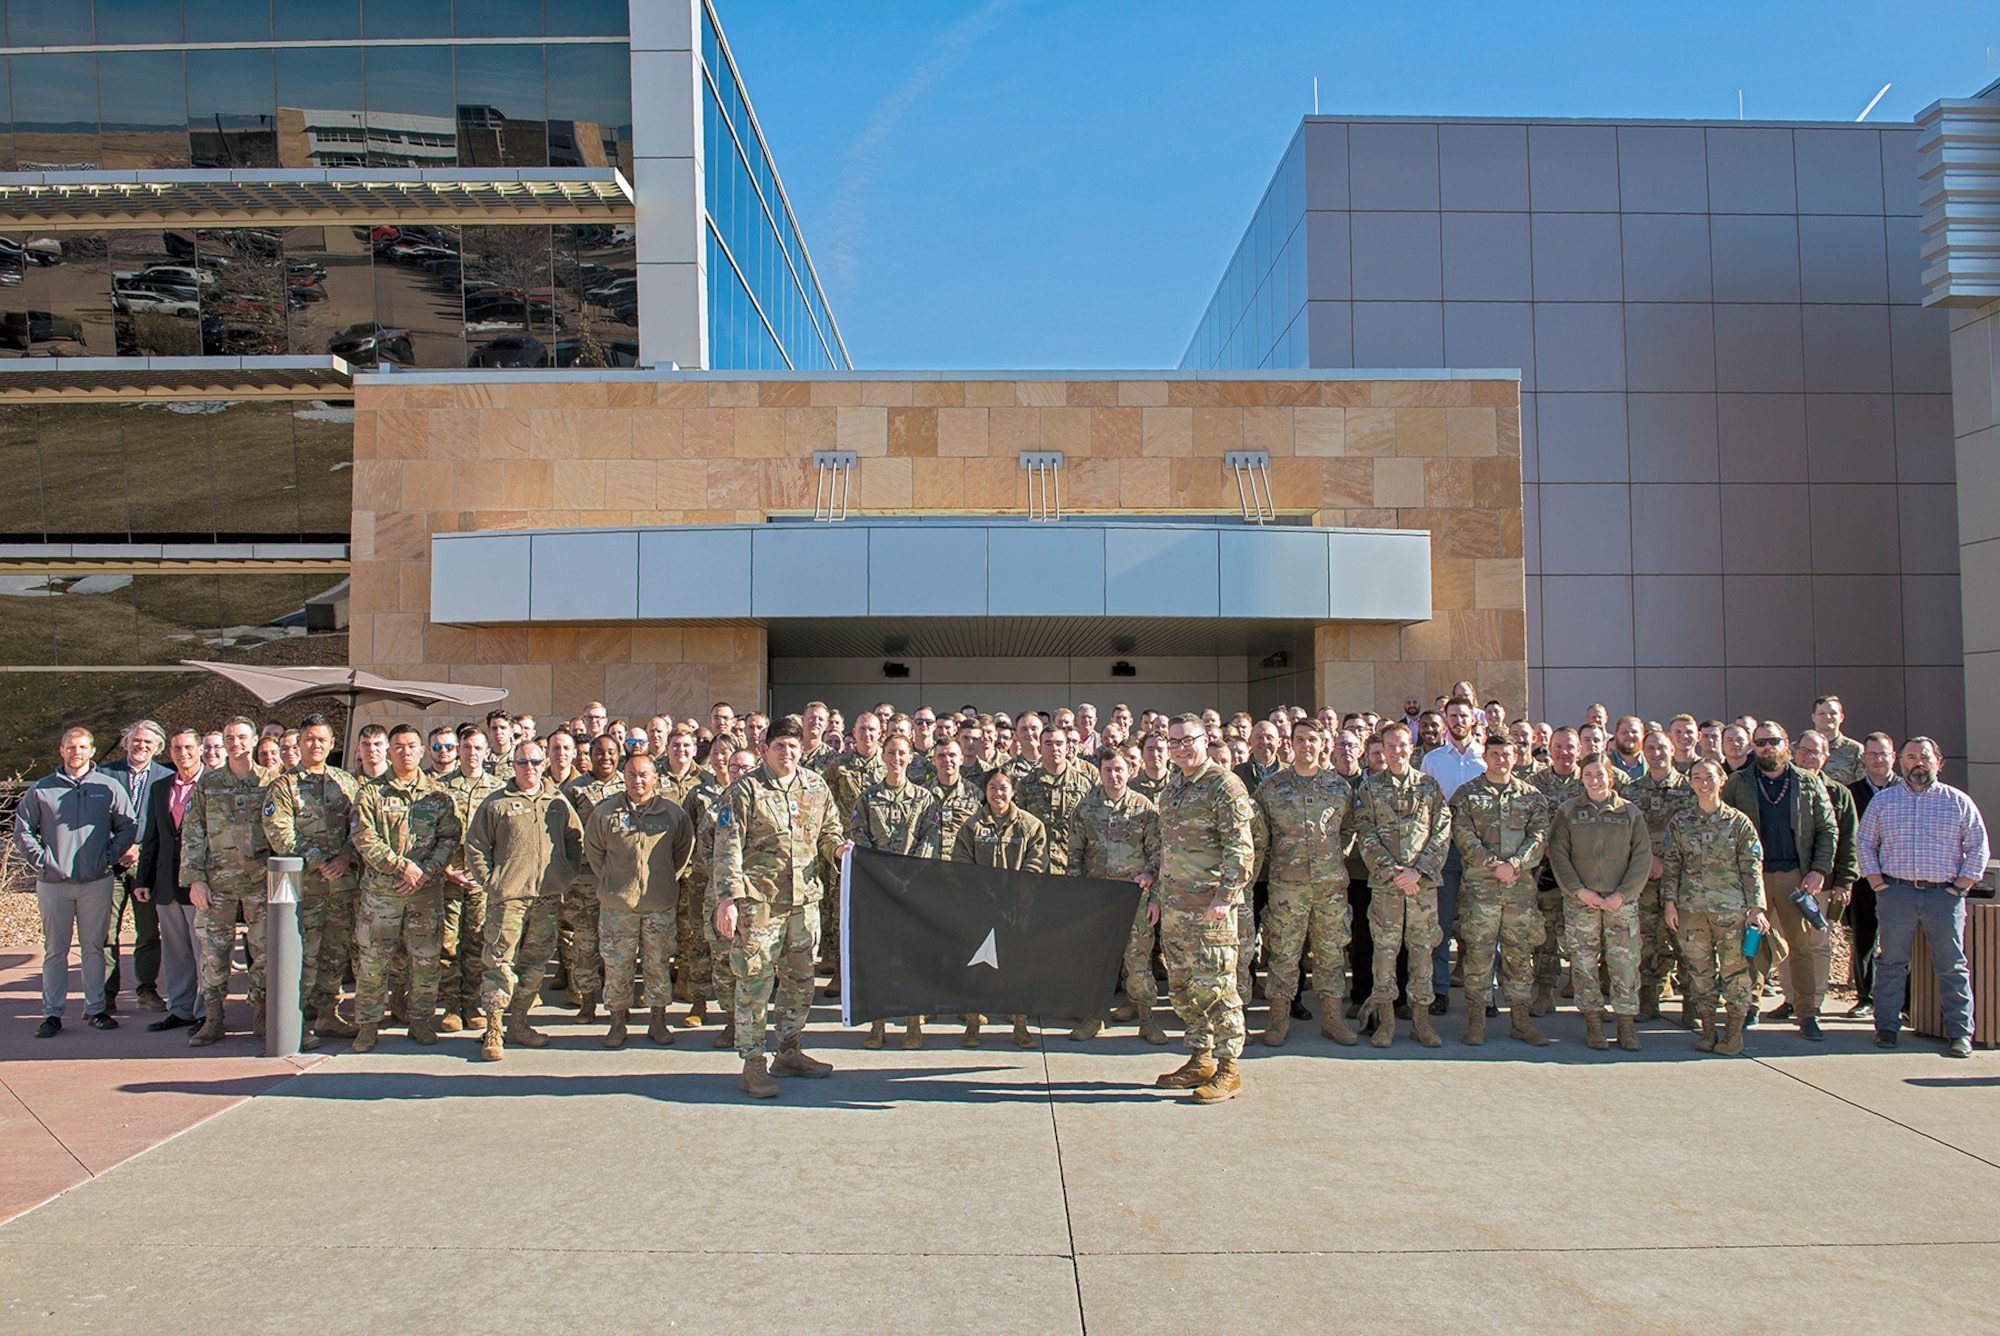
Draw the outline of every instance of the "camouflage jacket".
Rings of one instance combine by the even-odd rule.
[[[1828,754],[1821,771],[1823,778],[1833,783],[1850,784],[1862,779],[1866,772],[1862,760],[1862,743],[1837,731],[1827,736]]]
[[[1571,771],[1568,775],[1559,775],[1550,767],[1545,767],[1528,779],[1549,799],[1552,808],[1559,808],[1570,799],[1584,793],[1580,767]],[[1622,773],[1613,767],[1611,772],[1615,791],[1623,789],[1628,782]]]
[[[1671,768],[1665,780],[1654,780],[1649,771],[1625,786],[1622,791],[1625,797],[1640,809],[1646,820],[1654,855],[1659,857],[1663,852],[1668,825],[1677,813],[1694,805],[1696,800],[1685,776]]]
[[[1134,771],[1128,785],[1131,790],[1157,804],[1161,795],[1175,772],[1170,768],[1167,775],[1155,780],[1141,768]]]
[[[607,798],[624,791],[622,771],[603,781],[595,778],[586,770],[561,788],[568,799],[580,823],[587,823],[598,805]],[[595,890],[595,879],[593,874],[579,862],[575,873],[578,890]]]
[[[957,833],[965,823],[984,809],[983,793],[978,783],[962,771],[960,778],[950,789],[935,785],[929,790],[937,800],[925,817],[925,834],[934,850],[931,856],[942,859],[948,858]]]
[[[1415,869],[1427,888],[1436,889],[1451,841],[1450,814],[1437,781],[1413,767],[1399,778],[1386,770],[1368,777],[1357,793],[1354,817],[1357,824],[1357,849],[1369,871],[1372,890],[1392,887],[1395,870],[1406,867]]]
[[[500,902],[561,896],[576,879],[581,865],[582,822],[568,798],[554,785],[540,784],[532,794],[511,783],[485,798],[476,811],[464,838],[468,871],[487,891],[490,907]]]
[[[634,802],[629,791],[599,804],[586,823],[581,846],[582,861],[592,872],[600,904],[615,904],[634,913],[660,913],[674,910],[679,901],[681,875],[691,859],[694,837],[694,826],[683,807],[658,789],[643,806]]]
[[[1204,910],[1214,902],[1242,905],[1253,878],[1255,808],[1240,780],[1223,767],[1207,761],[1191,778],[1176,770],[1158,802],[1161,864],[1156,897],[1164,907],[1192,911]]]
[[[1047,841],[1045,829],[1037,818],[1011,805],[1006,817],[995,817],[990,809],[984,809],[958,829],[951,851],[951,861],[976,864],[984,867],[1033,872],[1047,872]]]
[[[1257,810],[1258,842],[1263,852],[1263,879],[1270,883],[1291,884],[1305,883],[1330,888],[1347,886],[1348,876],[1344,855],[1344,830],[1353,806],[1352,792],[1343,778],[1329,768],[1320,770],[1310,777],[1302,777],[1291,767],[1261,779],[1252,799]]]
[[[907,778],[901,785],[891,788],[886,779],[867,785],[846,822],[846,834],[857,846],[881,852],[925,858],[938,858],[938,849],[932,842],[936,823],[925,820],[938,802],[932,791]]]
[[[839,755],[823,742],[819,742],[801,757],[800,766],[823,774],[826,767]]]
[[[712,874],[716,815],[727,787],[705,777],[688,796],[684,808],[694,825],[694,843],[685,879],[688,892],[704,904],[711,917],[714,906]]]
[[[253,768],[241,780],[226,766],[202,774],[182,818],[179,884],[184,887],[203,881],[218,892],[261,895],[265,890],[270,847],[263,825],[264,790],[276,777],[276,772]]]
[[[505,787],[508,781],[504,778],[496,778],[484,769],[478,774],[468,778],[457,768],[438,780],[439,787],[450,797],[463,831],[469,832],[474,813],[487,797]],[[463,835],[460,845],[448,866],[462,872],[467,868]]]
[[[908,781],[926,789],[935,784],[936,776],[934,766],[927,755],[919,752],[913,755],[906,769]]]
[[[429,775],[420,773],[405,785],[388,772],[379,781],[361,786],[350,812],[350,839],[364,866],[360,888],[363,894],[407,895],[416,893],[403,885],[398,874],[406,862],[415,863],[425,876],[417,892],[436,880],[460,846],[462,830],[449,795]]]
[[[836,866],[845,832],[826,779],[801,768],[787,781],[780,781],[765,763],[728,787],[716,815],[717,828],[712,869],[718,902],[745,899],[786,909],[816,903],[823,894],[820,865]]]
[[[1652,848],[1645,818],[1634,804],[1615,791],[1602,803],[1585,793],[1569,799],[1558,808],[1552,821],[1548,858],[1563,894],[1573,896],[1585,888],[1605,897],[1616,893],[1632,904],[1649,878]]]
[[[1101,784],[1089,792],[1068,819],[1066,874],[1114,880],[1136,881],[1142,874],[1157,880],[1160,866],[1159,820],[1156,805],[1128,788],[1120,800],[1112,803]]]
[[[1763,907],[1762,846],[1752,821],[1734,808],[1722,803],[1713,814],[1694,806],[1677,813],[1668,824],[1661,888],[1662,900],[1694,911],[1726,915]]]
[[[657,772],[657,792],[687,811],[693,794],[704,784],[705,778],[698,767],[691,766],[685,775],[676,778],[661,766]],[[587,819],[588,813],[578,813]],[[621,776],[620,788],[624,787]]]
[[[316,890],[352,890],[358,885],[360,873],[359,859],[351,859],[347,872],[338,879],[328,880],[317,869],[320,864],[344,852],[352,853],[348,821],[359,786],[354,777],[338,767],[328,766],[320,773],[296,771],[276,779],[266,791],[263,815],[264,832],[273,854],[300,857],[305,863],[307,887]]]
[[[880,749],[873,755],[865,757],[854,751],[842,752],[827,768],[823,777],[826,785],[831,792],[835,808],[844,817],[858,807],[861,791],[884,778],[886,768]]]
[[[1039,763],[1022,779],[1017,782],[1014,802],[1041,821],[1048,835],[1049,873],[1065,874],[1068,866],[1068,840],[1071,816],[1097,783],[1076,761],[1070,761],[1060,775],[1052,775]]]
[[[1495,861],[1508,863],[1521,878],[1515,885],[1529,891],[1534,890],[1534,870],[1544,856],[1553,809],[1544,795],[1532,784],[1516,774],[1503,788],[1482,774],[1460,786],[1449,802],[1452,837],[1461,855],[1464,882],[1482,887],[1503,887],[1488,865]]]

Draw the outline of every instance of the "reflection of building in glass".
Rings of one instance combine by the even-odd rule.
[[[360,109],[306,109],[280,106],[277,116],[279,158],[283,166],[335,168],[381,167],[400,168],[447,167],[458,165],[456,122],[451,118],[364,111]]]
[[[490,106],[462,105],[457,108],[457,126],[459,138],[459,164],[465,166],[517,167],[549,165],[547,122],[510,119],[500,109]]]

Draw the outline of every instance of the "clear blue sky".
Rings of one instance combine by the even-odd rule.
[[[1310,113],[1315,75],[1324,114],[1734,118],[1740,87],[1748,118],[1853,120],[1884,83],[1894,84],[1869,120],[1906,122],[1938,97],[1966,97],[2000,76],[2000,4],[1905,3],[1433,4],[1110,2],[887,0],[715,0],[857,368],[1142,368],[1174,365],[1301,116]]]

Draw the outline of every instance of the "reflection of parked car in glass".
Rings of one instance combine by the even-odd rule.
[[[282,334],[260,326],[236,323],[212,317],[201,320],[202,354],[209,356],[247,356],[270,355],[284,351]]]
[[[488,288],[468,293],[464,299],[464,315],[466,324],[529,324],[560,327],[565,323],[555,313],[552,297],[547,294],[530,294],[525,296],[516,290],[504,288]]]
[[[415,364],[409,329],[389,327],[373,322],[365,322],[346,327],[328,340],[327,349],[329,353],[357,365],[376,365],[384,361],[406,366]]]
[[[315,283],[323,282],[327,273],[325,265],[314,261],[294,260],[287,261],[286,268],[287,281],[294,283],[302,282]]]
[[[528,335],[507,335],[490,341],[476,349],[468,359],[467,367],[505,368],[544,367],[548,365],[547,350],[540,340]]]
[[[329,297],[324,287],[317,283],[293,279],[288,282],[287,292],[292,306],[326,301]]]
[[[620,340],[600,344],[603,360],[602,365],[615,368],[638,366],[638,345],[636,341]],[[553,346],[553,366],[565,368],[579,365],[578,358],[581,351],[582,339],[566,338],[555,342]]]
[[[147,287],[119,286],[114,288],[112,304],[116,311],[129,315],[146,312],[178,317],[194,317],[199,315],[199,302],[193,293],[182,290],[165,291]]]
[[[9,311],[0,316],[0,346],[26,350],[34,344],[67,341],[84,347],[85,340],[81,324],[75,318],[56,315],[47,311],[29,310],[25,312]]]

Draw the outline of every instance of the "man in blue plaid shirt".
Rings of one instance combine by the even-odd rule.
[[[1970,978],[1963,947],[1966,892],[1984,875],[1989,854],[1988,836],[1978,809],[1967,793],[1938,781],[1941,751],[1933,739],[1918,736],[1905,743],[1901,755],[1903,782],[1874,796],[1861,820],[1858,835],[1860,872],[1876,890],[1879,921],[1875,985],[1876,1047],[1896,1047],[1915,930],[1923,927],[1937,975],[1949,1057],[1971,1057],[1972,1009]]]

